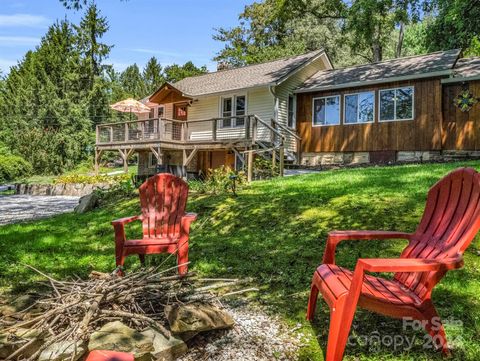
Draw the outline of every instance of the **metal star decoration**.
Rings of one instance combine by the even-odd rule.
[[[456,97],[454,101],[455,105],[456,106],[463,112],[467,112],[477,103],[478,103],[479,99],[474,96],[470,90],[466,89],[465,89]]]

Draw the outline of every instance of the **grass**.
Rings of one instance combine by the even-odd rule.
[[[209,276],[252,277],[261,291],[252,297],[255,302],[266,305],[271,312],[279,315],[293,327],[298,323],[302,325],[300,332],[305,333],[305,344],[300,353],[300,360],[322,360],[328,332],[328,307],[320,301],[315,321],[311,324],[304,321],[305,311],[312,272],[321,261],[327,231],[335,229],[369,229],[413,231],[421,216],[428,188],[452,169],[465,165],[480,169],[479,162],[414,165],[336,170],[316,174],[257,182],[240,191],[237,198],[226,195],[209,196],[191,195],[188,210],[199,212],[199,219],[192,230],[190,258],[192,262],[192,269]],[[67,214],[36,222],[0,227],[2,250],[0,257],[0,287],[15,292],[31,288],[39,278],[21,264],[29,263],[57,277],[63,278],[75,274],[85,277],[92,269],[107,271],[114,269],[112,219],[139,213],[138,201],[134,199],[120,202],[84,215]],[[454,360],[478,360],[480,356],[480,283],[480,243],[478,237],[465,254],[465,269],[450,272],[435,289],[433,298],[442,317],[462,321],[463,327],[447,325],[447,333],[450,338],[463,339],[463,344],[455,349]],[[353,335],[401,335],[410,339],[415,336],[417,341],[411,350],[395,350],[387,346],[352,345],[347,347],[345,360],[442,360],[441,356],[432,350],[423,350],[423,332],[402,329],[402,322],[360,310],[356,313]],[[340,265],[353,268],[358,257],[396,257],[407,243],[402,241],[364,241],[360,242],[344,242],[339,246],[337,260]],[[126,267],[138,266],[138,260],[131,256]],[[137,225],[130,229],[130,237],[141,231]]]

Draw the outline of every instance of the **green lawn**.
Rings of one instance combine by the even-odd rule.
[[[322,360],[322,349],[326,346],[328,326],[328,307],[320,301],[316,319],[313,324],[303,321],[312,273],[321,260],[327,232],[334,229],[371,229],[413,231],[422,213],[427,189],[453,168],[466,165],[480,169],[480,162],[461,163],[416,165],[351,169],[330,171],[317,174],[256,182],[239,192],[238,198],[224,195],[212,196],[191,195],[188,209],[199,213],[199,219],[194,226],[191,237],[191,253],[192,269],[209,276],[252,277],[261,290],[252,300],[268,306],[272,313],[280,314],[293,328],[298,323],[302,324],[301,332],[306,335],[305,346],[301,351],[301,360]],[[138,200],[127,200],[84,215],[68,214],[37,222],[0,227],[0,240],[2,247],[0,258],[0,287],[17,291],[32,287],[32,282],[39,278],[21,264],[28,263],[60,278],[75,274],[85,277],[93,269],[108,271],[114,269],[112,219],[138,213]],[[442,317],[462,321],[464,326],[447,325],[448,336],[463,339],[463,344],[454,350],[454,360],[478,360],[480,356],[480,249],[478,236],[465,255],[465,269],[450,272],[435,289],[433,298]],[[345,360],[441,360],[441,356],[433,351],[422,349],[423,332],[403,331],[401,321],[378,316],[365,311],[358,311],[355,320],[353,335],[369,335],[376,331],[383,335],[416,336],[418,341],[410,351],[395,350],[384,345],[377,349],[359,345],[347,347]],[[343,242],[338,249],[338,264],[353,268],[358,257],[396,257],[407,242],[399,241]],[[138,260],[131,257],[128,266],[138,265]],[[137,226],[130,234],[141,231]]]

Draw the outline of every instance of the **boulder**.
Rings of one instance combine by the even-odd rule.
[[[63,341],[54,343],[43,350],[38,359],[38,361],[70,361],[68,360],[76,361],[80,359],[86,351],[86,347],[84,342],[80,341]]]
[[[85,196],[81,197],[79,201],[79,205],[75,208],[75,212],[80,214],[88,212],[94,209],[97,205],[98,201],[98,196],[94,193],[92,193]]]
[[[122,352],[129,352],[133,354],[137,357],[143,356],[148,353],[154,351],[153,342],[152,338],[130,328],[119,321],[115,321],[106,324],[99,330],[91,334],[88,345],[88,351],[97,350],[108,350]]]
[[[188,348],[184,341],[173,336],[168,339],[165,336],[154,329],[149,328],[141,333],[150,339],[151,339],[153,346],[154,350],[150,353],[146,354],[144,358],[134,359],[137,361],[148,361],[152,360],[159,361],[172,361],[176,359],[187,352]]]
[[[36,300],[37,296],[32,295],[30,294],[26,294],[12,299],[8,301],[6,305],[0,305],[0,315],[7,316],[16,313],[25,309],[32,305]]]
[[[194,304],[182,305],[170,305],[165,307],[165,313],[173,333],[196,332],[200,332],[212,330],[229,328],[233,326],[235,322],[231,316],[225,311],[213,305],[201,303],[192,303]]]
[[[38,339],[22,351],[22,354],[25,357],[29,357],[34,354],[43,343],[43,339],[46,334],[36,329],[26,329],[20,328],[15,330],[15,332],[11,333],[0,334],[0,359],[2,360],[33,339]]]

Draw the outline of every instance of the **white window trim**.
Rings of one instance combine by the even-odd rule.
[[[149,152],[148,161],[148,166],[147,168],[151,169],[156,168],[157,164],[157,160],[154,156],[152,152]],[[155,158],[155,164],[153,165],[152,163]]]
[[[342,124],[341,113],[341,106],[342,108],[341,99],[341,95],[339,94],[337,95],[333,95],[321,97],[316,97],[312,98],[312,127],[321,127],[338,126]],[[315,124],[314,120],[315,118],[315,100],[331,98],[332,98],[334,97],[338,98],[339,104],[339,115],[338,113],[339,122],[336,124]]]
[[[158,110],[161,108],[163,109],[163,114],[164,118],[165,116],[166,109],[164,105],[161,105],[157,107],[157,118],[160,119]]]
[[[296,94],[289,94],[287,98],[287,127],[293,130],[296,130],[297,122],[296,116],[297,106],[297,98]],[[291,95],[293,98],[293,105],[292,103],[293,109],[293,122],[292,126],[289,126],[288,121],[289,123],[289,112],[290,114],[289,99]]]
[[[400,87],[385,89],[380,89],[378,92],[378,118],[379,122],[383,123],[388,122],[409,121],[414,120],[415,118],[415,87],[413,86],[402,86],[404,87]],[[412,90],[412,118],[397,119],[396,116],[397,101],[396,98],[396,91],[399,89],[404,89],[407,88],[411,88]],[[394,110],[394,115],[395,119],[390,119],[382,120],[381,117],[381,92],[391,91],[393,90],[395,91]]]
[[[343,97],[343,125],[354,125],[371,124],[375,122],[375,117],[376,95],[374,90],[372,91],[367,91],[359,92],[344,94]],[[372,93],[373,95],[373,117],[372,121],[364,122],[347,123],[346,120],[346,97],[349,96],[363,94],[365,93]],[[358,108],[358,97],[357,100],[357,122],[358,120],[358,113],[359,115]]]
[[[219,118],[223,118],[223,104],[224,99],[232,98],[232,116],[231,120],[232,120],[231,126],[227,127],[223,127],[223,119],[221,120],[219,126],[219,128],[224,129],[239,128],[243,128],[245,126],[243,125],[236,126],[236,119],[234,118],[236,115],[236,98],[239,97],[245,97],[245,113],[244,117],[248,116],[248,97],[246,93],[241,93],[237,94],[225,95],[220,97],[219,112]]]

